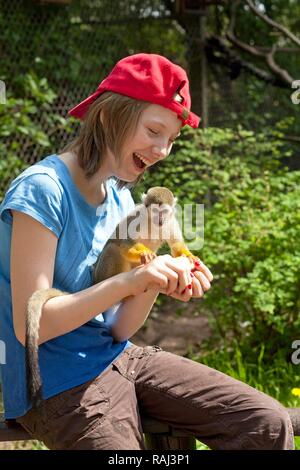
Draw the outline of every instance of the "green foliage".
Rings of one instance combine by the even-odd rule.
[[[279,163],[286,155],[282,149],[282,143],[278,138],[278,130],[267,130],[257,135],[238,126],[238,130],[210,128],[206,130],[184,131],[184,137],[176,146],[176,150],[149,175],[140,189],[154,185],[167,185],[179,199],[180,203],[205,203],[205,240],[203,248],[197,253],[211,269],[214,274],[213,288],[206,295],[206,305],[211,311],[214,330],[225,343],[233,339],[249,345],[252,351],[264,341],[266,345],[266,356],[271,360],[273,353],[280,347],[284,348],[286,355],[290,354],[291,343],[300,326],[299,308],[300,304],[300,244],[299,240],[300,220],[300,172],[289,172]]]
[[[67,132],[71,131],[71,121],[69,123],[59,115],[52,112],[51,107],[56,97],[55,93],[51,90],[45,78],[40,79],[36,76],[32,74],[28,74],[18,80],[18,94],[13,96],[8,93],[6,104],[0,104],[0,177],[1,185],[0,189],[2,196],[9,181],[16,177],[28,164],[22,159],[23,155],[28,155],[32,149],[39,150],[41,155],[53,144],[53,140],[56,132],[63,129]],[[50,128],[51,132],[47,135],[44,131],[45,128]]]
[[[250,334],[256,338],[256,344],[267,338],[271,348],[271,340],[276,339],[273,347],[278,347],[278,340],[282,335],[282,342],[287,341],[300,326],[299,311],[299,291],[300,273],[299,268],[300,254],[299,237],[300,219],[299,215],[300,203],[299,172],[291,173],[281,171],[276,174],[265,172],[254,178],[235,182],[235,187],[225,195],[223,199],[215,204],[207,219],[206,234],[207,245],[204,251],[207,255],[207,262],[217,266],[219,275],[215,292],[217,304],[214,302],[215,307],[220,309],[230,325],[235,325],[235,333],[240,337]],[[222,323],[222,334],[226,333],[226,322]]]

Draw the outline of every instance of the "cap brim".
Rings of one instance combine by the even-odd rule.
[[[96,99],[99,95],[100,94],[98,90],[92,94],[84,100],[70,110],[69,109],[68,114],[77,118],[82,119],[83,119],[86,113],[90,106]]]
[[[188,125],[193,128],[198,128],[201,118],[180,103],[176,102],[174,100],[166,106],[165,105],[164,103],[158,103],[163,106],[167,107],[177,114],[179,119],[182,121],[182,126]]]
[[[201,120],[201,118],[194,113],[190,111],[189,113],[189,117],[185,122],[185,123],[193,128],[198,128],[199,124]]]

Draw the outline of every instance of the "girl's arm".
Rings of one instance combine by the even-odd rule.
[[[112,326],[111,332],[115,340],[120,342],[130,338],[144,323],[148,316],[159,293],[159,289],[151,289],[146,292],[128,298],[124,300],[111,320]]]
[[[35,290],[52,288],[55,257],[57,245],[57,238],[54,233],[33,218],[18,211],[13,211],[13,222],[11,248],[11,280],[14,330],[17,338],[24,346],[25,342],[25,319],[28,300]],[[51,299],[44,306],[39,329],[40,344],[48,340],[69,332],[84,324],[125,297],[131,294],[128,281],[125,275],[121,274],[89,288],[74,294],[70,294]]]

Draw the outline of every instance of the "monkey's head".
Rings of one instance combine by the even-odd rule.
[[[149,213],[151,217],[152,221],[155,225],[161,226],[170,219],[174,212],[175,205],[177,200],[169,189],[165,187],[151,187],[147,192],[147,193],[142,195],[142,201]]]

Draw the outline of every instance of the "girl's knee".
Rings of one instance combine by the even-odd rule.
[[[264,449],[269,450],[273,449],[290,450],[294,449],[294,437],[292,425],[290,417],[286,409],[280,406],[274,406],[274,408],[262,408],[255,411],[252,421],[252,429],[246,433],[243,437],[241,435],[242,443],[242,448],[247,449]]]

